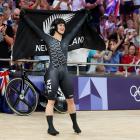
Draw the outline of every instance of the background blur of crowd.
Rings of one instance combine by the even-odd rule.
[[[80,63],[82,60],[86,60],[88,62],[100,63],[113,64],[135,64],[139,60],[140,56],[140,33],[139,35],[140,29],[140,11],[138,7],[140,4],[140,0],[0,0],[0,58],[10,58],[11,54],[12,46],[13,46],[17,29],[20,13],[21,8],[37,9],[52,10],[65,10],[76,11],[82,9],[88,9],[92,11],[92,12],[88,20],[89,25],[93,27],[98,33],[100,33],[106,44],[106,50],[100,52],[96,50],[76,50],[70,53],[69,54],[69,61],[78,60]],[[99,66],[92,65],[88,67],[87,73],[93,73],[97,72],[102,73],[112,73],[120,75],[124,75],[125,69],[124,67],[112,66],[103,66],[101,65]],[[0,62],[0,68],[6,67],[10,64],[7,62]],[[136,71],[133,67],[128,67],[127,69],[130,74]]]

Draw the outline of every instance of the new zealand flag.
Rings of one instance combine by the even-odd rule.
[[[20,16],[19,26],[17,31],[15,43],[13,49],[13,60],[21,59],[30,57],[36,55],[46,55],[48,50],[48,47],[45,42],[42,36],[46,37],[45,36],[45,34],[49,34],[50,28],[53,21],[58,18],[63,18],[66,23],[66,34],[70,33],[70,32],[84,15],[88,12],[84,10],[74,12],[70,11],[57,11],[39,10],[35,10],[23,9],[21,12],[21,18]],[[77,34],[73,39],[69,45],[69,51],[76,49],[83,48],[102,50],[106,49],[105,48],[105,44],[104,41],[100,35],[91,27],[87,24],[87,20],[86,19],[84,23]]]

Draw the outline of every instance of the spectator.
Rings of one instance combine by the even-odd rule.
[[[3,3],[3,7],[4,11],[11,11],[8,3]]]
[[[3,8],[0,8],[0,58],[10,58],[10,53],[11,47],[13,44],[13,36],[14,36],[13,32],[12,27],[11,27],[7,25],[3,24],[4,18],[4,13]],[[0,62],[0,67],[4,68],[9,66],[9,63],[5,62]]]
[[[28,2],[28,7],[31,9],[40,9],[41,0],[36,0],[35,2],[33,1]]]
[[[109,15],[108,20],[107,19],[106,24],[107,36],[111,36],[116,30],[116,23],[117,19],[115,15],[114,17],[113,13],[112,15]]]
[[[72,11],[75,11],[80,10],[85,8],[85,0],[72,0]]]
[[[93,27],[99,32],[100,32],[100,26],[99,28],[100,22],[100,17],[105,14],[104,13],[103,1],[101,0],[85,0],[86,2],[85,8],[92,11],[91,16],[89,18],[89,24]]]
[[[88,62],[93,63],[103,63],[103,54],[102,56],[103,53],[96,50],[90,50],[88,56]],[[101,65],[90,65],[89,69],[87,73],[87,74],[91,74],[97,72],[101,72],[99,73],[104,72],[105,72],[105,67]]]
[[[11,11],[12,9],[12,11],[16,8],[16,4],[15,1],[19,1],[17,0],[13,1],[15,0],[8,0],[8,4]]]
[[[4,0],[0,0],[0,6],[1,8],[4,2]]]
[[[132,19],[130,19],[126,22],[127,24],[127,28],[125,30],[125,35],[128,31],[129,32],[133,33],[134,32],[135,34],[136,30],[134,26],[134,23]]]
[[[21,8],[29,8],[29,2],[25,0],[19,0],[18,7]]]
[[[127,46],[128,50],[127,52],[126,50],[126,52],[122,58],[121,59],[121,64],[135,64],[137,60],[136,53],[136,46],[132,43],[128,44],[124,44],[129,46]],[[120,69],[119,70],[118,74],[125,75],[125,70],[126,68],[122,66],[118,68]],[[135,71],[134,67],[127,67],[128,74],[131,74],[132,72],[136,72]]]
[[[124,29],[125,31],[124,26],[120,25],[122,26],[116,27],[116,31],[108,37],[110,41],[110,39],[112,39],[117,40],[118,36],[122,41],[122,42],[119,47],[118,45],[119,50],[120,49],[122,49],[122,45],[124,42],[126,38],[125,34],[124,33]],[[129,40],[128,39],[128,41],[129,41]]]
[[[20,0],[15,0],[15,6],[16,8],[20,8],[20,4],[19,6]]]
[[[51,8],[48,2],[46,1],[48,0],[41,0],[41,4],[40,5],[41,9],[47,10],[51,9]]]
[[[12,24],[11,25],[13,29],[14,35],[16,35],[17,30],[18,26],[18,24],[20,16],[20,9],[16,8],[16,10],[15,8],[11,16],[11,17],[8,22]],[[15,38],[15,36],[13,37]]]
[[[103,16],[100,18],[100,32],[104,40],[106,41],[108,37],[107,33],[107,29],[106,25],[107,17]]]
[[[114,40],[113,39],[109,40],[108,44],[107,49],[104,54],[103,59],[104,59],[104,63],[109,64],[120,64],[120,60],[124,53],[125,52],[122,52],[118,50],[117,50],[121,43],[122,43],[122,39],[121,41],[119,37],[118,36],[118,41]],[[116,73],[118,70],[118,66],[105,66],[105,71],[108,73]]]
[[[10,8],[9,9],[9,4],[8,3],[4,3],[3,5],[4,17],[4,21],[3,21],[6,25],[10,25],[9,21],[8,23],[10,16],[11,18],[11,14],[12,12]]]
[[[54,0],[53,5],[52,5],[54,10],[70,10],[71,12],[72,8],[71,1],[69,0]]]
[[[52,5],[54,0],[47,0],[48,4],[51,5]]]
[[[50,8],[50,7],[47,1],[45,0],[36,0],[35,2],[31,1],[29,3],[29,8],[32,9],[40,9],[49,10]]]
[[[125,37],[125,35],[124,30],[125,30],[124,26],[120,25],[122,26],[120,26],[116,28],[116,32],[115,32],[108,38],[117,40],[117,36],[119,36],[120,39],[124,39]]]
[[[128,37],[131,42],[135,43],[136,41],[135,42],[136,38],[136,37],[138,34],[136,29],[135,29],[133,20],[128,20],[127,23],[127,28],[125,29],[125,33],[126,37]]]

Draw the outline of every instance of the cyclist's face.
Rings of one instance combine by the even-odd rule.
[[[61,23],[62,24],[58,24],[57,27],[58,33],[62,34],[63,35],[65,31],[65,24]]]

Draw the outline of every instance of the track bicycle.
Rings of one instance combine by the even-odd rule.
[[[45,90],[45,75],[46,71],[44,72],[43,79],[44,88],[43,91],[37,87],[34,83],[29,77],[28,72],[31,72],[31,69],[30,71],[24,68],[24,65],[22,65],[20,77],[13,78],[7,85],[6,87],[5,96],[6,101],[11,110],[15,113],[19,115],[29,115],[35,111],[39,102],[40,97],[44,97],[44,101],[39,103],[45,108],[45,107],[47,103],[47,93],[44,93],[48,90]],[[59,88],[57,92],[57,98],[54,107],[55,110],[60,113],[65,113],[67,110],[67,105],[65,97],[63,93]]]

